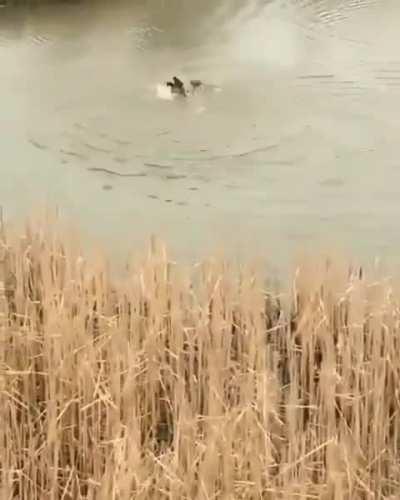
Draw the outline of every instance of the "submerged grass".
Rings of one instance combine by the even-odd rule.
[[[400,497],[400,421],[399,417],[400,331],[399,296],[388,281],[375,281],[335,264],[300,269],[287,296],[276,297],[264,289],[261,274],[251,268],[233,269],[226,262],[207,261],[189,271],[168,262],[164,248],[155,241],[147,255],[128,266],[123,280],[112,279],[105,262],[86,259],[48,226],[27,226],[24,236],[13,239],[2,232],[0,318],[0,496],[3,500],[150,499],[379,499]]]

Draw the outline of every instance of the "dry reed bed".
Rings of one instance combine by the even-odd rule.
[[[33,226],[20,239],[3,239],[1,272],[4,286],[0,302],[1,345],[0,350],[0,498],[5,500],[148,499],[359,499],[400,497],[399,415],[400,325],[399,301],[388,282],[372,282],[339,266],[304,269],[295,279],[285,301],[265,292],[259,271],[231,269],[225,262],[205,262],[189,272],[168,262],[162,246],[154,244],[147,256],[128,267],[124,280],[112,281],[105,262],[83,259],[49,228]]]

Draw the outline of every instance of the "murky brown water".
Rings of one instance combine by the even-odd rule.
[[[153,232],[166,239],[176,254],[197,257],[223,245],[232,254],[268,254],[277,265],[284,264],[299,247],[329,246],[333,241],[355,255],[395,257],[399,247],[400,115],[398,107],[400,95],[400,3],[396,0],[281,0],[244,2],[177,0],[126,1],[103,5],[99,2],[67,3],[31,8],[6,6],[0,10],[0,139],[2,156],[0,201],[9,215],[21,214],[39,202],[56,203],[69,215],[75,216],[84,230],[106,241],[113,251],[123,252]],[[155,86],[175,74],[190,78],[199,78],[222,87],[222,93],[200,95],[184,102],[157,100]]]

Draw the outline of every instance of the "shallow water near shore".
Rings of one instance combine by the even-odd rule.
[[[397,106],[400,95],[400,58],[398,54],[400,5],[397,1],[275,0],[264,2],[215,2],[144,0],[140,2],[93,3],[79,2],[26,7],[7,5],[0,10],[0,89],[2,112],[0,117],[2,161],[0,201],[8,218],[24,214],[39,203],[58,205],[64,213],[79,221],[80,229],[104,242],[109,252],[121,255],[154,232],[167,241],[174,254],[191,260],[221,247],[233,256],[267,255],[274,266],[285,267],[297,249],[338,244],[352,254],[369,259],[379,255],[392,260],[400,243],[398,187],[400,176],[398,134],[400,117]],[[220,93],[201,94],[186,100],[158,100],[156,87],[175,74],[185,79],[198,78],[222,88]]]

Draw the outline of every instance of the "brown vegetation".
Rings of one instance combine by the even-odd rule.
[[[399,301],[389,282],[373,282],[336,264],[305,269],[295,276],[292,292],[280,298],[266,291],[259,273],[250,269],[233,269],[223,262],[206,261],[189,272],[169,262],[161,245],[154,244],[146,258],[128,266],[124,280],[113,280],[103,262],[85,260],[48,228],[33,227],[17,240],[3,238],[0,269],[3,286],[0,299],[0,494],[1,500],[153,499],[379,499],[400,497],[400,422],[399,418],[400,322]]]

